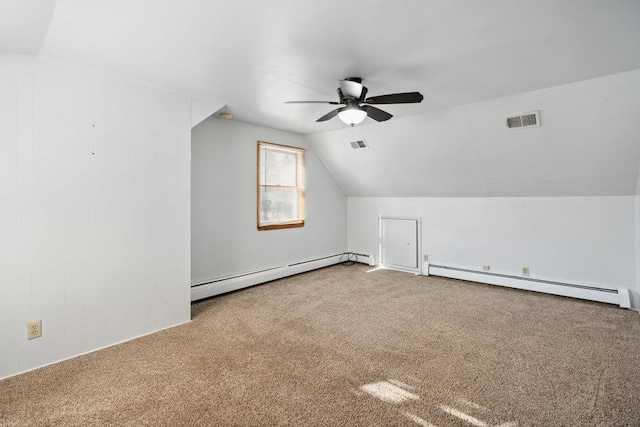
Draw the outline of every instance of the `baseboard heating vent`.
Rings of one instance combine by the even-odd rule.
[[[218,278],[198,282],[191,285],[191,301],[194,301],[229,292],[271,281],[297,274],[340,263],[346,253],[337,254],[289,264],[276,266],[259,270]]]
[[[629,290],[625,288],[615,289],[575,284],[511,275],[448,266],[429,264],[427,270],[427,275],[439,276],[482,283],[508,287],[563,296],[614,304],[624,308],[630,308]]]
[[[531,127],[540,126],[540,116],[539,111],[532,111],[534,112],[525,113],[508,117],[507,116],[505,120],[505,124],[508,130],[514,129]]]
[[[370,265],[371,266],[375,266],[375,256],[367,254],[358,253],[352,252],[348,252],[344,254],[346,255],[348,260]]]

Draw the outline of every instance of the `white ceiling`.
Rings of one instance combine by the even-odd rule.
[[[53,14],[56,2],[52,0],[0,0],[0,53],[11,54],[29,54],[33,55],[38,54]]]
[[[338,119],[319,124],[314,121],[332,108],[327,105],[283,105],[286,100],[335,100],[338,80],[350,76],[364,77],[370,95],[419,90],[426,98],[422,105],[387,107],[390,113],[400,116],[476,102],[640,68],[640,2],[636,0],[540,0],[536,1],[412,0],[326,0],[319,2],[288,0],[248,0],[238,1],[204,0],[113,0],[107,1],[59,0],[39,54],[203,97],[224,100],[238,120],[306,134],[341,128]]]
[[[326,0],[319,2],[284,0],[261,1],[181,0],[79,0],[37,1],[3,0],[0,4],[0,52],[34,54],[84,66],[153,85],[188,93],[206,100],[222,100],[237,120],[303,134],[322,134],[323,157],[338,179],[345,179],[339,154],[345,126],[337,118],[323,124],[314,121],[334,107],[327,105],[284,105],[286,100],[334,100],[339,78],[361,76],[371,95],[420,90],[426,97],[422,104],[384,106],[395,118],[383,124],[366,119],[361,129],[386,136],[387,144],[408,133],[436,131],[421,123],[451,113],[452,108],[640,69],[640,0],[397,0]],[[547,157],[527,165],[527,177],[522,177],[522,168],[514,168],[525,151],[489,144],[479,152],[460,145],[464,133],[468,142],[488,138],[482,127],[458,128],[454,121],[430,136],[432,148],[449,165],[428,176],[399,165],[397,171],[405,175],[394,194],[423,195],[579,195],[592,186],[593,174],[579,168],[568,174],[579,184],[541,189],[530,182],[554,182],[558,167],[551,147]],[[570,144],[562,148],[582,158],[592,159],[608,141],[599,133],[587,133],[581,141],[562,139],[563,129],[551,134],[541,128],[541,135]],[[622,187],[629,188],[636,180],[640,153],[621,151],[617,158],[636,163],[636,173],[626,177]],[[628,175],[628,170],[610,159],[607,170],[598,169],[601,176]],[[469,173],[454,177],[460,184],[456,187],[437,187],[458,167]],[[608,125],[635,133],[632,123],[612,118]],[[387,194],[369,187],[349,190],[349,195]],[[597,193],[618,194],[621,186],[614,183]],[[408,150],[404,162],[412,164],[419,159]],[[484,171],[484,159],[501,159],[496,164],[486,161],[491,172]],[[602,111],[618,108],[615,104],[597,105]],[[373,159],[369,171],[385,167]],[[498,115],[522,112],[495,110]],[[401,117],[414,115],[418,118],[401,121]],[[429,185],[414,185],[429,178]],[[543,102],[526,108],[553,104]],[[361,173],[356,180],[363,180],[367,173]],[[341,181],[346,189],[352,184]]]

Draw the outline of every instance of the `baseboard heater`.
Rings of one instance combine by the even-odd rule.
[[[365,254],[352,252],[347,252],[344,254],[347,258],[349,262],[350,261],[366,264],[371,266],[375,266],[375,257],[372,255]]]
[[[614,289],[566,283],[541,279],[473,270],[455,267],[431,264],[426,263],[427,275],[439,276],[471,281],[526,290],[607,303],[618,305],[624,308],[630,308],[630,297],[628,288]]]
[[[191,301],[194,301],[225,293],[301,273],[325,267],[343,262],[347,259],[347,253],[342,253],[284,265],[276,266],[264,269],[195,283],[191,285]]]

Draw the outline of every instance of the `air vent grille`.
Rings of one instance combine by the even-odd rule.
[[[539,111],[532,111],[534,112],[525,113],[513,116],[507,117],[505,122],[507,129],[513,129],[529,127],[540,126],[540,118]]]
[[[364,140],[355,140],[357,141],[352,141],[350,142],[350,146],[354,149],[361,149],[368,148],[368,146]]]

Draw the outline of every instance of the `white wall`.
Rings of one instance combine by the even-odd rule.
[[[635,196],[618,196],[614,197],[474,198],[369,198],[349,197],[348,202],[348,251],[377,254],[377,215],[421,216],[423,220],[422,244],[424,253],[429,255],[429,261],[434,264],[453,266],[481,271],[483,265],[490,265],[493,272],[519,275],[523,266],[529,266],[531,277],[556,281],[613,288],[624,287],[636,290],[635,255]]]
[[[190,154],[191,100],[187,97],[141,86],[55,63],[26,57],[0,56],[0,378],[57,361],[189,320],[190,246]],[[26,322],[42,319],[43,337],[26,341]]]
[[[632,306],[639,310],[640,310],[640,169],[638,175],[638,182],[636,191],[635,202],[635,238],[636,243],[635,247],[636,265],[636,288],[635,292],[632,296]]]
[[[233,121],[225,121],[212,117],[195,127],[192,133],[192,281],[195,283],[340,253],[346,250],[346,230],[347,208],[346,197],[315,153],[300,135]],[[257,145],[258,140],[306,148],[306,197],[305,204],[306,218],[304,227],[280,230],[258,231],[256,223]]]

